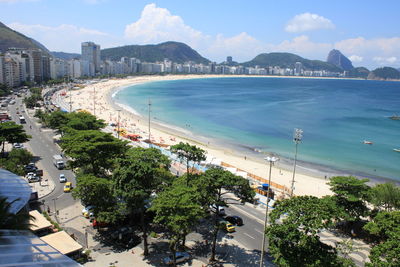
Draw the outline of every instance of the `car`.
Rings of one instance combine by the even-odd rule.
[[[68,181],[67,180],[64,174],[61,174],[60,173],[59,178],[60,183],[64,183]]]
[[[66,182],[64,186],[64,192],[70,192],[72,189],[72,183],[70,182]]]
[[[232,233],[230,232],[235,232],[235,226],[231,223],[227,221],[223,220],[222,219],[219,223],[219,224],[221,227],[222,228],[227,232]]]
[[[95,207],[96,206],[89,205],[83,208],[85,209],[82,210],[82,214],[85,218],[89,218],[94,216],[93,210]]]
[[[237,216],[229,216],[225,217],[225,220],[233,224],[238,226],[242,226],[243,225],[243,221],[241,217]]]
[[[92,224],[93,228],[97,228],[106,227],[108,226],[108,223],[99,221],[95,219],[92,221]]]
[[[182,263],[190,260],[191,259],[191,255],[187,252],[175,252],[176,262],[177,263]],[[173,255],[166,257],[163,260],[164,264],[171,265],[173,264]]]
[[[14,143],[13,146],[14,149],[22,149],[23,147],[24,146],[20,143]]]
[[[222,206],[218,206],[218,215],[224,216],[226,214],[225,211],[224,207]],[[214,204],[212,205],[210,205],[210,209],[215,212],[216,210],[216,205]]]
[[[28,173],[31,172],[35,172],[37,170],[37,166],[36,168],[35,163],[30,163],[24,167],[26,172]]]
[[[40,181],[40,177],[35,174],[37,173],[30,172],[26,175],[26,179],[27,178],[29,183],[33,182],[37,182]]]

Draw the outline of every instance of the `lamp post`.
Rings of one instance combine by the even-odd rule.
[[[265,244],[266,234],[265,234],[268,222],[268,212],[269,208],[268,204],[270,195],[271,181],[271,177],[272,167],[273,163],[279,160],[279,158],[277,157],[267,157],[264,159],[270,163],[268,188],[267,193],[267,204],[265,216],[264,226],[263,237],[261,254],[260,261],[260,267],[263,267],[263,263],[265,252]]]
[[[119,140],[120,138],[120,111],[122,110],[117,110],[118,114],[117,129],[117,136]]]
[[[294,162],[293,175],[291,187],[291,195],[290,195],[292,198],[294,191],[295,175],[297,159],[298,145],[302,140],[302,135],[303,131],[304,130],[295,128],[294,130],[293,139],[294,143],[295,141],[295,155]]]
[[[149,98],[148,105],[148,121],[149,135],[148,140],[149,138],[149,144],[151,144],[151,133],[150,129],[151,130],[150,126],[151,114],[151,106],[152,104],[150,99]]]

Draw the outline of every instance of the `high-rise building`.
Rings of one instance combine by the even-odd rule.
[[[92,42],[84,42],[81,44],[82,54],[81,59],[88,62],[93,64],[95,73],[101,72],[100,71],[100,45],[98,45]]]
[[[234,61],[233,60],[232,56],[228,56],[226,61],[227,61],[228,64],[230,64]]]
[[[301,75],[302,67],[302,63],[300,62],[296,62],[295,65],[295,69],[294,74],[298,76]]]
[[[5,84],[4,77],[5,76],[4,73],[4,56],[0,54],[0,84]]]

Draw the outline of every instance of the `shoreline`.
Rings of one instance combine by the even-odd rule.
[[[148,122],[146,117],[141,115],[130,108],[116,102],[113,97],[121,90],[131,86],[150,82],[174,80],[199,79],[210,78],[230,78],[257,77],[286,78],[282,76],[252,76],[218,75],[170,75],[166,76],[142,76],[117,80],[110,80],[101,82],[87,86],[82,89],[72,91],[74,99],[80,99],[81,102],[73,101],[73,109],[85,109],[108,123],[112,122],[116,123],[117,110],[120,110],[120,125],[131,133],[137,133],[143,136],[145,139],[148,138]],[[180,129],[161,122],[151,121],[151,138],[157,143],[164,143],[170,145],[178,143],[181,141],[197,145],[206,151],[214,160],[222,161],[239,169],[267,179],[269,167],[268,163],[263,161],[263,157],[269,154],[259,153],[252,148],[243,144],[238,147],[233,144],[229,144],[217,139],[197,135],[188,131],[182,132]],[[327,184],[328,180],[323,177],[330,177],[334,175],[346,175],[345,172],[337,171],[333,168],[322,166],[322,170],[318,170],[318,164],[299,161],[297,167],[296,174],[294,195],[314,195],[319,197],[332,194]],[[293,175],[293,164],[290,159],[282,158],[272,169],[272,181],[276,183],[290,188]],[[92,99],[95,97],[93,104],[87,101],[85,103],[81,100],[88,99]],[[100,105],[100,110],[94,109],[94,105]],[[307,77],[298,77],[288,76],[291,78],[309,78]],[[313,77],[311,78],[323,79],[328,77]],[[331,79],[343,79],[341,78],[328,78]]]

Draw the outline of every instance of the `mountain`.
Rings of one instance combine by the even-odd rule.
[[[35,40],[24,35],[18,32],[13,30],[2,23],[0,21],[0,51],[3,52],[10,48],[33,48],[40,49],[46,53],[49,53],[48,49],[44,46]]]
[[[153,62],[162,61],[166,58],[174,62],[181,63],[191,61],[197,63],[201,63],[206,64],[210,62],[208,59],[204,58],[198,53],[190,47],[183,43],[175,42],[169,41],[171,42],[167,42],[154,45],[131,45],[112,48],[105,49],[101,50],[101,58],[104,59],[119,60],[123,57],[133,57],[139,59],[143,62]]]
[[[327,58],[327,62],[332,64],[344,70],[350,70],[354,68],[351,61],[338,50],[334,49],[330,51]]]
[[[368,75],[368,79],[383,80],[387,80],[400,79],[400,71],[397,70],[397,69],[390,67],[381,67],[383,68],[378,68],[374,70]]]
[[[58,52],[52,51],[51,53],[54,57],[66,60],[76,59],[80,59],[81,55],[81,54],[74,53]]]
[[[332,64],[318,60],[310,60],[306,59],[294,54],[288,53],[264,53],[260,54],[250,61],[241,64],[248,67],[253,67],[257,65],[261,67],[276,66],[283,68],[294,68],[296,62],[301,62],[304,68],[308,70],[325,70],[335,72],[342,72],[342,69]]]
[[[362,78],[366,79],[368,76],[370,72],[367,68],[363,67],[356,67],[358,68],[354,68],[348,71],[348,77],[353,78]]]

